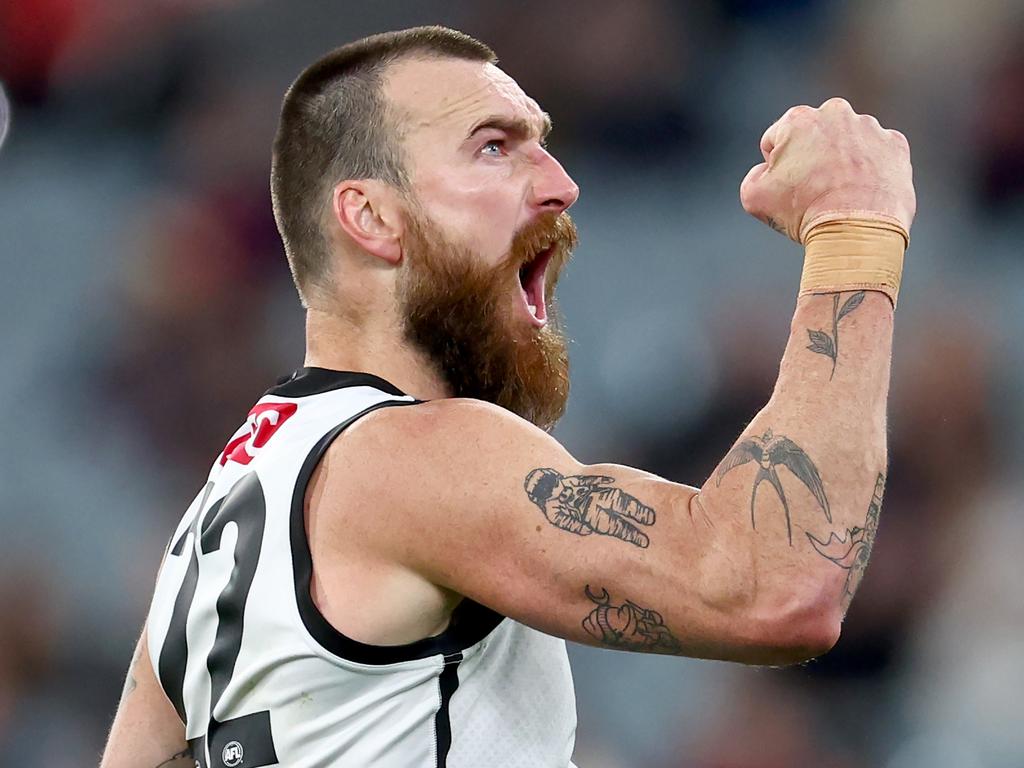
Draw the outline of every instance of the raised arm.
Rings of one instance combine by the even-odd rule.
[[[886,412],[894,311],[909,232],[916,208],[908,143],[901,133],[883,129],[874,117],[856,114],[844,99],[831,99],[818,108],[794,107],[766,132],[760,145],[766,162],[752,168],[740,189],[745,209],[806,248],[800,296],[771,402],[754,419],[702,489],[699,502],[711,511],[734,506],[737,494],[749,492],[750,526],[766,533],[756,538],[758,576],[783,564],[795,567],[794,575],[819,572],[823,583],[840,582],[835,599],[825,606],[837,629],[866,568],[877,528],[886,472]]]
[[[317,493],[321,513],[340,519],[338,541],[353,541],[430,582],[551,634],[604,647],[772,664],[800,661],[828,650],[838,638],[842,618],[866,565],[877,525],[886,465],[885,424],[894,300],[914,204],[907,141],[834,99],[818,109],[795,108],[770,129],[761,144],[767,162],[751,170],[740,192],[747,210],[808,246],[808,258],[790,336],[773,396],[699,490],[616,464],[583,466],[550,436],[496,407],[472,401],[450,400],[379,411],[356,423],[328,452]]]

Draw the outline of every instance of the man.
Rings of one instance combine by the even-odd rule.
[[[285,99],[271,168],[275,213],[307,317],[306,366],[265,394],[216,460],[207,482],[171,538],[103,762],[105,768],[197,763],[206,766],[568,766],[573,748],[576,710],[563,639],[611,648],[762,664],[790,664],[828,651],[866,566],[877,524],[885,471],[885,413],[894,304],[915,203],[907,141],[839,100],[789,110],[760,141],[765,161],[752,169],[740,188],[745,209],[806,246],[806,262],[790,338],[773,396],[700,490],[617,465],[582,466],[546,431],[563,412],[568,386],[565,342],[553,325],[552,291],[576,238],[566,211],[577,199],[577,187],[543,145],[550,121],[477,41],[449,29],[421,28],[364,39],[329,54],[300,75]]]

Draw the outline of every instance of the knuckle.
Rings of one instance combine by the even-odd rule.
[[[888,133],[893,140],[898,146],[909,149],[909,141],[903,133],[897,130],[892,129],[888,129]]]
[[[807,116],[813,111],[811,107],[807,105],[797,105],[792,107],[791,107],[785,112],[780,120],[790,120]]]
[[[877,118],[872,115],[868,114],[859,115],[859,120],[862,122],[867,124],[873,128],[877,129],[882,130],[882,127],[880,123]]]
[[[824,110],[838,110],[850,112],[854,111],[852,106],[845,98],[839,97],[832,97],[821,104],[819,109]]]

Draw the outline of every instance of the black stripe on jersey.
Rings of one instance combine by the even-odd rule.
[[[342,388],[358,386],[368,386],[396,396],[405,396],[403,392],[389,382],[375,375],[363,372],[339,371],[316,367],[305,367],[297,370],[269,390],[264,394],[283,397],[296,398],[320,394]]]
[[[183,698],[184,679],[188,654],[186,631],[186,620],[198,585],[199,565],[197,554],[193,551],[188,553],[189,561],[183,581],[173,607],[168,633],[159,655],[157,668],[160,685],[166,693],[183,724],[187,722]]]
[[[450,706],[451,698],[459,686],[458,667],[463,659],[463,653],[458,653],[444,656],[444,666],[439,678],[440,705],[435,717],[436,759],[436,768],[446,768],[448,753],[450,749],[452,738],[450,718]]]
[[[447,629],[440,634],[403,645],[380,646],[363,643],[350,638],[339,631],[324,618],[312,599],[310,590],[313,567],[304,516],[304,499],[309,481],[326,450],[343,431],[358,419],[380,408],[413,405],[420,401],[388,401],[371,406],[353,416],[330,431],[317,443],[306,458],[299,473],[293,495],[290,524],[290,534],[296,599],[299,612],[305,626],[314,639],[324,648],[335,655],[353,662],[371,665],[382,665],[460,652],[480,642],[504,620],[504,616],[465,597],[454,610]]]

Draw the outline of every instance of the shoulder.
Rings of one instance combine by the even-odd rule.
[[[326,458],[379,465],[385,462],[406,471],[421,467],[443,472],[459,466],[478,466],[489,461],[508,460],[517,454],[541,448],[564,451],[558,441],[531,423],[500,407],[483,401],[465,398],[451,398],[420,403],[412,406],[379,409],[354,422],[331,447]]]
[[[377,409],[356,421],[333,442],[323,456],[306,498],[318,513],[341,522],[347,530],[354,524],[371,539],[392,544],[412,536],[428,536],[441,525],[449,530],[466,519],[478,521],[524,499],[523,482],[536,467],[551,467],[570,475],[580,465],[553,437],[523,419],[499,407],[472,399],[447,399],[408,406]],[[375,515],[359,515],[358,509],[377,510]]]
[[[485,401],[467,398],[447,398],[416,403],[413,407],[380,409],[362,420],[365,424],[371,417],[376,419],[378,427],[402,429],[408,431],[407,437],[414,438],[426,429],[439,430],[473,427],[483,429],[532,429],[540,431],[530,423],[505,409]]]

